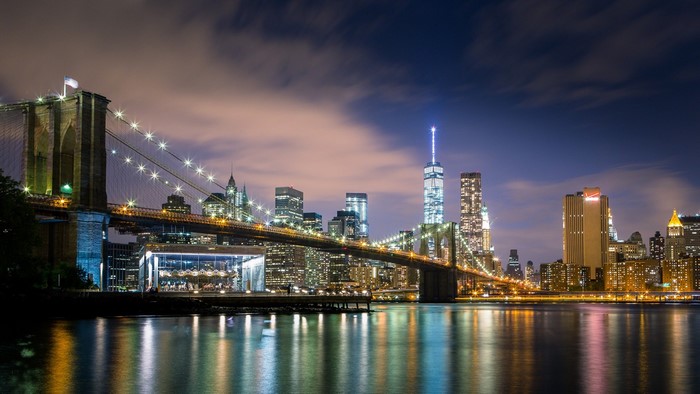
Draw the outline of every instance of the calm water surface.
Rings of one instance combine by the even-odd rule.
[[[372,314],[263,315],[105,318],[86,320],[63,320],[35,323],[4,320],[0,342],[0,392],[321,392],[476,392],[491,393],[514,392],[640,392],[671,393],[700,392],[700,305],[616,305],[576,304],[520,305],[480,304],[420,305],[416,304],[374,305]]]

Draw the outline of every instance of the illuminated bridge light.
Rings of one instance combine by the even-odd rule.
[[[125,163],[130,164],[132,162],[132,158],[127,156],[126,158],[125,156]]]
[[[121,119],[123,118],[124,114],[124,112],[120,110],[117,110],[114,114],[116,118]]]
[[[141,164],[139,164],[138,167],[138,172],[142,173],[145,172],[146,169],[145,165]]]
[[[184,161],[184,165],[187,167],[191,167],[192,166],[192,162],[191,159],[185,159]]]
[[[153,138],[153,133],[152,133],[149,131],[144,134],[146,135],[144,135],[147,140],[151,141]]]
[[[201,167],[197,167],[196,172],[198,175],[202,175],[204,170],[205,169]]]
[[[132,122],[131,121],[130,126],[133,130],[137,130],[138,132],[139,127],[139,123],[137,122]]]
[[[167,146],[167,145],[166,141],[162,140],[164,141],[160,141],[158,147],[162,150],[166,150]]]

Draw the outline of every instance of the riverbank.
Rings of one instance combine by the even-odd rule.
[[[4,310],[13,316],[28,318],[53,318],[57,317],[78,318],[145,315],[228,314],[299,313],[315,313],[370,312],[370,297],[356,296],[324,296],[286,295],[219,293],[124,293],[39,291],[25,294],[2,294]]]

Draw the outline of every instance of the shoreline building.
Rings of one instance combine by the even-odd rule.
[[[689,257],[686,250],[686,241],[683,224],[680,219],[675,209],[667,225],[667,232],[665,242],[665,255],[662,264],[662,285],[670,291],[691,291],[694,287],[694,259]]]
[[[568,265],[577,265],[583,267],[584,272],[582,276],[591,280],[602,281],[604,265],[607,261],[609,246],[609,238],[608,197],[602,194],[599,187],[586,188],[576,194],[568,194],[563,199],[563,264]]]

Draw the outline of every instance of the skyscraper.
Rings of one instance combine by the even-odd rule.
[[[444,170],[440,163],[436,161],[435,154],[435,133],[436,129],[433,125],[431,129],[432,137],[432,153],[431,160],[424,168],[424,223],[429,224],[442,224],[444,219],[444,190],[443,186],[444,178]]]
[[[278,222],[285,223],[284,222],[296,225],[301,225],[303,222],[303,192],[297,190],[292,187],[275,187],[275,221]]]
[[[306,264],[305,275],[305,285],[313,288],[324,287],[328,286],[328,277],[330,254],[317,248],[304,247]],[[304,212],[303,217],[304,218],[303,225],[304,229],[315,231],[319,233],[323,231],[322,215],[315,212]]]
[[[599,187],[585,188],[580,192],[575,195],[571,194],[567,195],[563,198],[563,263],[579,265],[589,270],[589,278],[597,278],[596,269],[603,269],[603,264],[607,262],[607,257],[609,241],[608,200],[607,196],[601,194]]]
[[[667,234],[665,242],[665,260],[670,261],[676,261],[686,254],[685,247],[684,227],[677,214],[676,210],[673,210],[673,214],[667,226]]]
[[[661,235],[659,231],[656,231],[654,237],[649,238],[649,252],[650,258],[656,260],[660,262],[664,259],[665,255],[665,238]]]
[[[482,210],[482,224],[483,238],[482,249],[483,253],[493,253],[493,246],[491,242],[491,238],[490,223],[487,206],[483,205]]]
[[[367,211],[368,201],[366,193],[346,193],[346,211],[353,211],[357,212],[359,220],[359,229],[357,235],[358,238],[368,238],[368,218]]]
[[[519,261],[519,257],[516,249],[511,249],[510,252],[508,264],[507,269],[505,275],[511,278],[519,280],[523,280],[523,273]]]
[[[337,237],[344,237],[348,239],[357,239],[359,230],[359,215],[354,211],[337,211],[337,216],[328,222],[328,231],[329,235]]]
[[[482,198],[481,175],[478,171],[470,173],[462,173],[460,177],[460,231],[462,235],[467,241],[468,246],[471,252],[475,254],[481,254],[484,250],[484,236],[483,225],[484,219],[482,209]]]
[[[685,250],[689,257],[695,257],[700,256],[700,215],[693,216],[678,216],[683,226],[683,230],[685,241]]]
[[[314,230],[312,231],[322,232],[323,230],[322,215],[315,212],[303,212],[303,227],[308,230]]]

